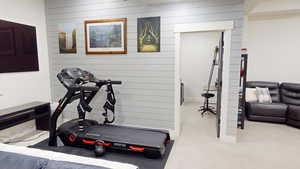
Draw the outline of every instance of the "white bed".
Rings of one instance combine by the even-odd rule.
[[[122,163],[99,159],[94,158],[90,158],[73,155],[66,154],[62,153],[49,151],[36,149],[32,148],[29,148],[21,146],[9,145],[0,143],[0,151],[14,153],[26,155],[36,157],[45,158],[50,160],[63,161],[69,162],[78,163],[89,165],[105,167],[111,169],[138,169],[138,167],[131,164]]]

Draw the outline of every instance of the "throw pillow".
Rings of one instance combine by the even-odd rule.
[[[256,93],[256,89],[254,88],[246,88],[246,97],[245,95],[246,102],[258,102],[257,94]]]
[[[256,91],[259,104],[260,103],[272,103],[272,101],[269,90],[268,88],[264,88],[256,87]]]

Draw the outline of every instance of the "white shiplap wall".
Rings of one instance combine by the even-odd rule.
[[[52,100],[56,101],[63,96],[65,90],[57,80],[56,75],[62,68],[69,67],[80,67],[88,70],[92,72],[99,78],[105,79],[120,80],[124,83],[120,86],[116,86],[116,91],[118,99],[117,108],[117,122],[122,124],[157,128],[174,129],[174,69],[175,47],[175,37],[173,32],[175,24],[219,21],[234,20],[235,24],[235,28],[232,35],[232,49],[230,76],[231,95],[229,111],[229,117],[227,135],[234,135],[236,130],[236,119],[238,92],[239,65],[244,11],[243,4],[243,0],[198,0],[181,3],[149,5],[140,0],[47,0],[46,9],[47,13],[48,38],[51,76]],[[128,20],[128,54],[124,55],[86,55],[84,43],[84,21],[91,19],[124,18],[125,16]],[[137,53],[137,17],[161,16],[161,52],[157,53]],[[58,25],[64,23],[75,23],[77,26],[77,38],[78,54],[59,54],[57,32]],[[100,112],[103,101],[103,95],[99,95],[92,104],[97,107],[90,115],[97,119],[100,118]],[[65,118],[77,117],[75,105],[68,108],[68,112],[63,113]]]

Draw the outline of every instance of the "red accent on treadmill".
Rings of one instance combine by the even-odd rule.
[[[56,108],[59,110],[62,110],[62,107],[60,106]]]
[[[76,136],[72,134],[70,134],[68,138],[70,142],[74,142],[76,140]]]
[[[84,140],[86,139],[82,140],[84,142],[82,143],[89,144],[95,144],[97,142],[90,140]]]
[[[129,146],[130,149],[136,151],[144,151],[146,149],[143,147],[133,146]]]
[[[96,144],[103,146],[111,146],[113,144],[109,143],[101,142],[96,142]]]

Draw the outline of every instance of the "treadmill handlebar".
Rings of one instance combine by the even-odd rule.
[[[111,81],[110,79],[108,80],[101,80],[96,79],[89,81],[95,83],[99,86],[106,85],[110,83],[111,84],[117,85],[121,85],[123,83],[120,81]]]
[[[120,81],[111,81],[112,84],[121,85],[123,83]]]
[[[98,91],[99,89],[99,87],[93,86],[80,86],[80,89],[84,91]]]
[[[96,80],[86,81],[82,81],[82,83],[73,83],[73,81],[65,80],[63,81],[61,81],[64,85],[65,86],[69,89],[79,91],[77,90],[92,91],[97,91],[104,85],[106,85],[110,83],[114,85],[120,85],[123,83],[120,81],[102,80]],[[83,84],[90,83],[89,82],[94,83],[97,85],[95,86],[83,86]],[[76,81],[78,81],[77,79]]]
[[[97,91],[104,85],[113,84],[117,85],[118,84],[122,84],[122,82],[120,81],[111,81],[110,79],[108,80],[100,80],[96,78],[93,74],[87,71],[83,70],[82,70],[79,68],[65,68],[67,69],[63,69],[57,76],[60,82],[68,89],[78,91],[80,90]],[[88,83],[94,83],[97,85],[93,86],[85,86],[83,85]]]

